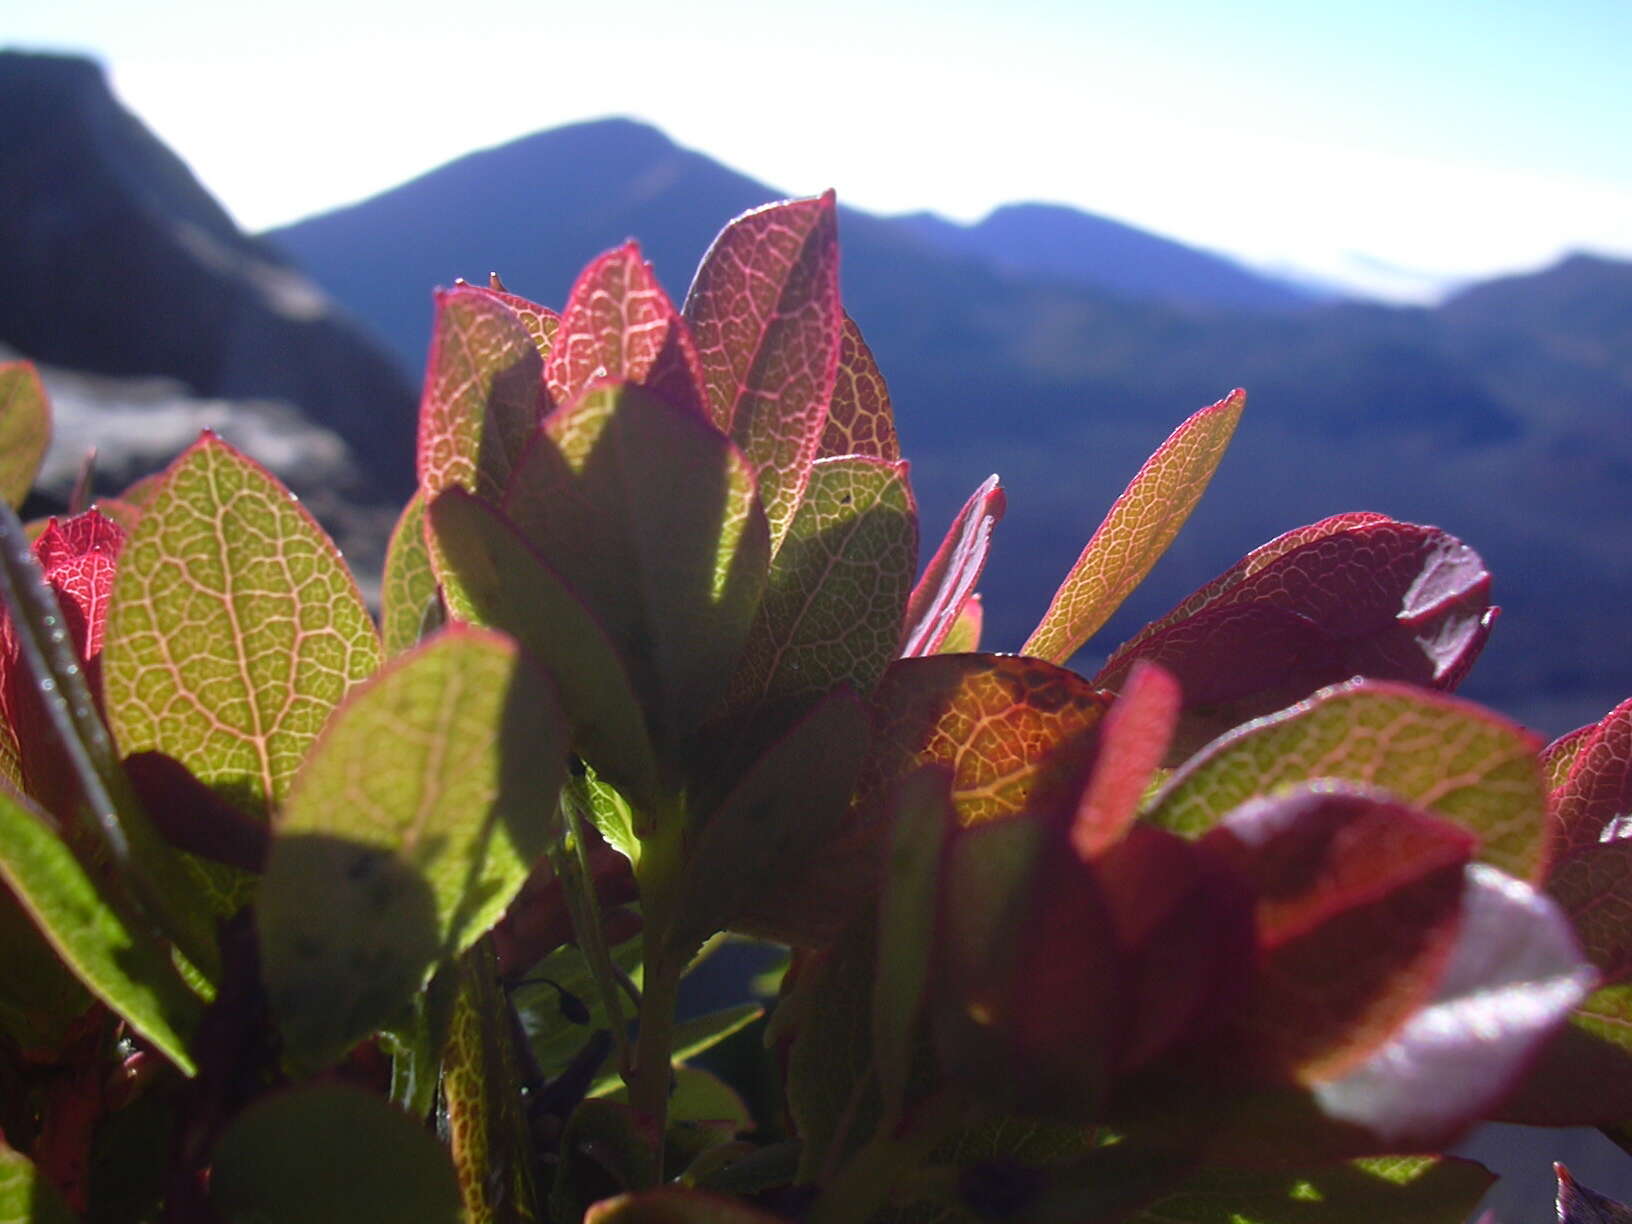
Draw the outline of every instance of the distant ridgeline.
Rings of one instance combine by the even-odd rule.
[[[988,646],[1015,649],[1101,512],[1176,418],[1240,384],[1250,391],[1246,418],[1202,508],[1162,564],[1093,645],[1098,654],[1287,524],[1356,508],[1439,525],[1474,544],[1489,563],[1505,613],[1467,693],[1552,732],[1598,718],[1632,686],[1632,570],[1625,547],[1632,525],[1632,265],[1580,255],[1544,272],[1472,287],[1434,310],[1322,299],[1221,257],[1068,208],[1020,204],[967,228],[925,214],[887,219],[847,209],[842,218],[844,297],[887,376],[927,531],[936,535],[969,491],[993,470],[1005,480],[1009,509],[986,581]],[[381,485],[405,487],[411,470],[414,391],[424,360],[432,287],[499,272],[514,291],[558,305],[587,258],[634,235],[677,299],[721,219],[784,194],[673,144],[656,129],[623,119],[572,125],[471,154],[371,199],[255,238],[243,236],[177,160],[110,97],[100,72],[83,61],[3,54],[0,78],[0,261],[18,277],[0,310],[0,342],[47,362],[110,372],[168,373],[207,393],[283,397],[345,437]]]

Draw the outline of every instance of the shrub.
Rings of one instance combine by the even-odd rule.
[[[880,371],[841,303],[832,195],[749,212],[722,231],[677,311],[631,243],[590,264],[559,315],[492,284],[439,292],[417,447],[419,487],[391,538],[377,625],[333,544],[274,477],[209,433],[154,481],[33,530],[0,514],[0,876],[8,971],[0,985],[0,1207],[31,1219],[717,1221],[1462,1219],[1491,1179],[1479,1166],[1438,1155],[1481,1118],[1600,1124],[1622,1138],[1632,1111],[1629,893],[1632,702],[1546,748],[1505,719],[1450,696],[1491,632],[1490,578],[1476,552],[1437,529],[1352,513],[1296,529],[1252,552],[1082,676],[1064,666],[1148,572],[1197,504],[1245,406],[1237,391],[1180,424],[1113,504],[1019,655],[981,652],[980,576],[1005,499],[994,477],[974,492],[920,573],[918,516]],[[676,1021],[681,979],[731,931],[793,949],[767,1036],[785,1078],[785,1105],[755,1122],[734,1086],[690,1060],[760,1015],[754,1003]],[[29,367],[0,370],[0,493],[20,504],[43,452],[49,412]],[[1605,1201],[1568,1183],[1578,1214]]]

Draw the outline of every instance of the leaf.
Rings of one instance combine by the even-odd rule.
[[[1538,1054],[1532,1066],[1495,1116],[1498,1120],[1544,1126],[1611,1125],[1632,1117],[1632,986],[1622,983],[1596,989],[1571,1015],[1568,1022]]]
[[[291,1058],[320,1066],[393,1018],[438,962],[456,956],[500,917],[542,851],[564,772],[565,728],[549,685],[508,638],[483,630],[456,627],[399,657],[346,701],[314,746],[281,812],[258,904],[264,978]]]
[[[541,357],[547,359],[561,324],[560,316],[556,312],[506,290],[497,274],[493,273],[486,291],[492,296],[512,309],[534,343]]]
[[[613,1191],[656,1184],[659,1180],[658,1151],[662,1137],[644,1123],[629,1105],[601,1098],[583,1101],[573,1113],[560,1140],[556,1174],[549,1201],[550,1215],[553,1220],[584,1220],[594,1201]]]
[[[1153,454],[1115,502],[1055,594],[1046,612],[1021,652],[1064,664],[1112,615],[1166,551],[1200,499],[1228,445],[1245,404],[1245,392],[1238,389],[1225,398],[1189,417]]]
[[[593,384],[610,379],[640,385],[673,406],[707,418],[701,400],[702,373],[693,337],[642,256],[638,245],[632,240],[589,263],[571,290],[544,372],[550,397],[555,405],[569,405]]]
[[[103,666],[109,722],[124,754],[156,749],[182,762],[193,774],[248,812],[265,814],[284,798],[296,770],[335,706],[380,664],[380,639],[354,581],[335,547],[314,520],[269,473],[207,432],[172,467],[121,556],[107,619]]]
[[[62,961],[10,889],[0,885],[0,947],[6,948],[7,972],[0,979],[0,1031],[10,1040],[24,1063],[60,1063],[66,1061],[67,1048],[77,1035],[73,1022],[93,1006],[94,999]]]
[[[50,441],[52,430],[51,409],[43,386],[33,365],[24,361],[0,363],[0,497],[15,509],[21,506],[32,488]]]
[[[88,859],[104,853],[117,872],[108,877],[112,900],[126,918],[139,922],[152,934],[170,938],[204,977],[214,977],[220,965],[215,937],[205,901],[146,818],[121,767],[88,680],[87,660],[77,647],[71,625],[9,505],[0,502],[0,592],[6,608],[7,654],[16,677],[32,676],[30,705],[53,735],[71,792],[56,796],[71,806],[75,831],[95,831],[98,845],[77,847]],[[101,570],[94,559],[56,556],[56,545],[47,539],[46,548],[67,589],[88,599],[84,608],[72,598],[83,642],[88,649],[102,589],[87,590],[81,580]],[[105,543],[112,524],[100,519],[85,522],[86,540]],[[11,716],[18,713],[15,700],[8,700]]]
[[[1133,670],[1121,695],[1111,706],[1102,726],[1100,756],[1078,803],[1072,827],[1072,846],[1085,861],[1097,857],[1126,835],[1155,772],[1167,750],[1183,698],[1174,679],[1157,665],[1141,663]]]
[[[704,824],[684,873],[668,954],[671,960],[687,954],[715,931],[729,928],[744,915],[774,913],[778,899],[809,865],[810,859],[838,826],[847,809],[869,741],[866,712],[854,694],[842,688],[829,695],[758,759]]]
[[[1552,866],[1547,879],[1547,891],[1569,916],[1587,955],[1602,975],[1603,984],[1608,985],[1632,979],[1632,841],[1623,838],[1574,850]]]
[[[1540,760],[1550,788],[1555,790],[1565,782],[1581,750],[1599,729],[1599,723],[1590,723],[1560,736],[1547,745],[1540,754]]]
[[[201,1016],[201,1004],[176,971],[168,949],[110,905],[42,815],[24,800],[0,792],[0,876],[62,959],[84,985],[190,1077],[196,1070],[188,1048]]]
[[[739,1199],[676,1186],[671,1186],[632,1194],[623,1194],[603,1200],[590,1207],[583,1217],[584,1224],[783,1224],[781,1218],[758,1210]]]
[[[552,676],[573,727],[575,747],[598,772],[641,802],[649,802],[657,783],[657,767],[644,712],[618,650],[580,598],[497,510],[460,489],[450,489],[437,497],[429,512],[438,543],[437,556],[445,596],[452,615],[470,623],[498,628],[515,637]]]
[[[1481,859],[1523,878],[1539,870],[1543,852],[1543,792],[1535,759],[1536,741],[1528,732],[1472,704],[1401,685],[1370,681],[1356,681],[1330,688],[1283,712],[1251,723],[1214,742],[1170,778],[1147,812],[1149,820],[1190,837],[1204,832],[1240,803],[1297,783],[1329,778],[1382,788],[1402,800],[1463,825],[1482,838]]]
[[[581,950],[574,944],[566,944],[542,959],[514,989],[513,999],[529,1038],[529,1046],[540,1070],[551,1079],[563,1072],[594,1030],[607,1028],[610,1023],[596,988],[594,976]],[[613,962],[638,982],[641,977],[642,941],[638,938],[625,942],[612,950]],[[589,1013],[588,1024],[570,1023],[562,1014],[558,994],[551,982],[582,1003]],[[619,1077],[616,1070],[601,1078],[591,1075],[585,1084],[598,1083],[609,1088]]]
[[[1496,1178],[1474,1162],[1434,1157],[1385,1157],[1299,1170],[1201,1169],[1175,1189],[1126,1219],[1128,1224],[1348,1224],[1458,1224],[1467,1218]]]
[[[457,984],[440,1084],[449,1148],[464,1204],[466,1224],[509,1224],[537,1219],[532,1143],[516,1086],[520,1082],[510,1004],[500,988],[490,940],[474,944],[456,965]]]
[[[308,1224],[368,1224],[410,1220],[418,1224],[463,1224],[460,1196],[448,1155],[429,1131],[379,1098],[358,1089],[334,1083],[319,1083],[266,1095],[244,1110],[229,1126],[216,1147],[209,1184],[212,1203],[225,1218],[234,1222],[302,1220]]]
[[[1632,1224],[1632,1207],[1603,1195],[1577,1183],[1563,1163],[1555,1163],[1554,1168],[1558,1183],[1557,1202],[1559,1224]]]
[[[878,923],[878,947],[871,1013],[873,1061],[886,1117],[899,1117],[903,1108],[924,997],[934,957],[939,871],[945,837],[954,824],[948,771],[928,765],[904,779],[894,797],[888,857],[884,867]]]
[[[731,687],[733,704],[804,697],[847,684],[861,694],[869,693],[897,653],[902,617],[917,559],[917,513],[904,465],[862,456],[818,460],[812,468],[810,485],[771,567],[762,600]]]
[[[725,227],[704,256],[682,310],[696,340],[709,414],[715,425],[741,447],[754,471],[770,528],[771,552],[779,547],[801,499],[825,429],[841,345],[843,314],[839,301],[836,208],[832,191],[820,197],[774,204],[744,214]]]
[[[671,1044],[672,1059],[677,1063],[691,1058],[714,1047],[761,1018],[765,1009],[756,1003],[745,1003],[702,1015],[677,1023],[673,1030]]]
[[[1481,863],[1467,868],[1461,933],[1433,999],[1363,1062],[1339,1078],[1315,1086],[1313,1094],[1326,1116],[1363,1128],[1393,1150],[1436,1150],[1493,1107],[1512,1087],[1548,1039],[1591,990],[1596,974],[1582,960],[1567,920],[1545,896]]]
[[[544,408],[543,360],[533,335],[504,297],[469,285],[439,291],[421,408],[418,453],[419,488],[426,498],[457,485],[495,503],[501,497],[520,451],[533,432]]]
[[[942,763],[953,769],[953,796],[960,823],[969,825],[1033,807],[1070,802],[1078,792],[1098,723],[1111,700],[1073,673],[1040,660],[1002,655],[940,655],[899,661],[887,671],[872,699],[878,731],[857,801],[864,807],[897,779],[925,762]]]
[[[899,460],[900,451],[888,389],[874,357],[854,320],[845,314],[835,379],[827,420],[817,454],[818,458],[852,455],[867,455],[889,461]]]
[[[0,1219],[10,1224],[74,1224],[77,1218],[69,1209],[56,1188],[41,1174],[27,1157],[0,1143]]]
[[[1287,1077],[1307,1085],[1336,1077],[1371,1054],[1434,995],[1461,928],[1465,868],[1473,851],[1473,839],[1463,830],[1379,794],[1324,782],[1239,806],[1200,842],[1203,849],[1228,861],[1255,892],[1259,955],[1242,1013],[1230,1023],[1243,1060],[1272,1081]]]
[[[769,560],[769,538],[750,467],[740,452],[706,424],[631,385],[605,384],[551,415],[522,458],[504,510],[530,545],[583,601],[619,652],[648,715],[648,726],[659,752],[675,753],[724,693],[757,610]]]
[[[1006,509],[1006,497],[995,475],[984,481],[963,506],[911,594],[905,616],[904,640],[900,652],[903,657],[916,657],[940,652],[972,600],[988,556],[993,530]]]
[[[967,598],[947,635],[938,649],[937,653],[972,653],[979,650],[984,620],[982,598],[976,592]]]
[[[426,502],[423,493],[417,491],[404,508],[390,536],[381,581],[381,606],[380,623],[383,650],[386,657],[395,656],[417,644],[423,634],[427,610],[437,598],[437,581],[424,532]]]
[[[1454,689],[1485,643],[1496,613],[1489,606],[1490,577],[1476,552],[1437,529],[1387,520],[1366,522],[1323,532],[1321,523],[1304,531],[1315,538],[1287,551],[1276,541],[1240,565],[1253,571],[1233,579],[1228,574],[1211,584],[1214,594],[1203,606],[1118,650],[1095,678],[1095,684],[1116,689],[1137,657],[1160,662],[1177,676],[1186,697],[1186,719],[1180,738],[1187,750],[1251,718],[1281,709],[1320,688],[1358,675],[1443,689]]]
[[[1632,817],[1632,700],[1626,701],[1607,714],[1575,747],[1567,775],[1551,795],[1551,837],[1556,853],[1584,849],[1623,834],[1615,827],[1617,820]]]

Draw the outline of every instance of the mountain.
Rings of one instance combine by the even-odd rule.
[[[104,375],[174,377],[195,395],[228,399],[252,398],[290,403],[347,441],[357,460],[354,470],[368,488],[400,492],[411,483],[415,390],[399,366],[304,275],[262,240],[242,233],[178,158],[115,100],[101,69],[86,59],[0,51],[0,267],[5,268],[6,292],[0,295],[0,342],[44,363]]]
[[[1108,290],[1130,297],[1184,307],[1273,311],[1302,309],[1320,300],[1314,293],[1285,281],[1258,274],[1225,257],[1197,249],[1135,227],[1065,206],[1040,203],[1020,203],[1001,206],[974,225],[963,226],[932,213],[915,213],[894,218],[896,224],[943,250],[983,258],[1005,272],[1034,280]]]
[[[1598,332],[1632,301],[1632,265],[1607,261],[1468,290],[1438,310],[1316,300],[1212,256],[1069,210],[1017,206],[965,231],[941,221],[841,211],[844,296],[888,376],[929,539],[937,535],[970,488],[996,469],[1011,494],[986,582],[990,645],[1015,648],[1102,514],[1143,459],[1183,416],[1238,384],[1249,388],[1249,410],[1228,460],[1175,548],[1092,646],[1100,654],[1252,547],[1292,526],[1358,507],[1443,526],[1478,546],[1492,568],[1507,615],[1465,691],[1551,732],[1595,718],[1632,690],[1632,574],[1622,542],[1632,536],[1626,391],[1608,360],[1614,335]],[[499,271],[513,291],[559,305],[584,261],[634,234],[677,300],[709,240],[726,219],[782,193],[675,144],[646,125],[619,118],[551,130],[464,157],[370,199],[265,235],[389,341],[408,369],[421,367],[429,324],[429,286]],[[1119,248],[1151,264],[1140,281]],[[1581,307],[1561,311],[1571,284],[1584,295]]]

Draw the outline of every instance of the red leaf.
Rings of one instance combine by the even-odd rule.
[[[1241,872],[1254,890],[1260,957],[1246,1012],[1237,1027],[1247,1061],[1261,1071],[1309,1084],[1336,1077],[1372,1052],[1436,991],[1460,925],[1464,870],[1474,850],[1474,839],[1458,827],[1376,793],[1324,783],[1238,807],[1200,843]]]
[[[492,273],[487,291],[492,296],[512,309],[535,344],[541,356],[547,358],[561,323],[560,317],[556,312],[506,290],[496,273]]]
[[[744,214],[724,228],[702,261],[682,311],[696,339],[709,415],[744,451],[757,474],[759,493],[771,525],[773,553],[780,542],[801,498],[826,425],[839,356],[843,319],[838,292],[838,252],[834,195],[831,191],[821,197],[775,204]]]
[[[1554,862],[1545,887],[1570,918],[1588,957],[1602,974],[1604,986],[1632,979],[1632,841],[1622,838],[1577,849]]]
[[[853,319],[846,315],[844,319],[839,359],[827,421],[818,451],[818,457],[860,454],[893,461],[901,458],[887,386],[873,356]]]
[[[1632,1208],[1616,1200],[1611,1199],[1579,1184],[1562,1163],[1554,1163],[1554,1169],[1558,1184],[1556,1204],[1559,1224],[1632,1224]]]
[[[1632,698],[1612,710],[1596,725],[1570,734],[1569,744],[1548,746],[1543,759],[1573,747],[1573,755],[1564,780],[1550,795],[1551,832],[1555,853],[1595,846],[1605,839],[1624,835],[1610,826],[1620,818],[1632,817]]]
[[[632,240],[596,259],[584,269],[570,293],[545,369],[545,379],[554,404],[568,405],[593,383],[612,378],[640,385],[677,407],[702,415],[701,370],[693,337],[640,253],[638,245]]]
[[[1094,680],[1097,685],[1118,689],[1136,658],[1158,661],[1175,674],[1185,693],[1185,722],[1179,745],[1187,750],[1248,719],[1283,708],[1323,686],[1358,676],[1405,681],[1439,689],[1452,689],[1485,643],[1494,614],[1488,603],[1490,578],[1476,552],[1438,529],[1353,515],[1347,521],[1327,520],[1265,546],[1184,602],[1185,614],[1173,613],[1116,652]]]
[[[1087,861],[1098,856],[1122,838],[1135,818],[1142,797],[1167,750],[1183,698],[1172,676],[1157,665],[1141,661],[1130,673],[1128,683],[1105,717],[1098,761],[1078,805],[1072,829],[1072,844],[1078,855]]]
[[[934,654],[946,640],[970,599],[983,571],[989,553],[993,529],[1005,512],[1006,498],[995,474],[982,483],[963,506],[909,597],[905,618],[905,639],[900,653],[904,658]]]

